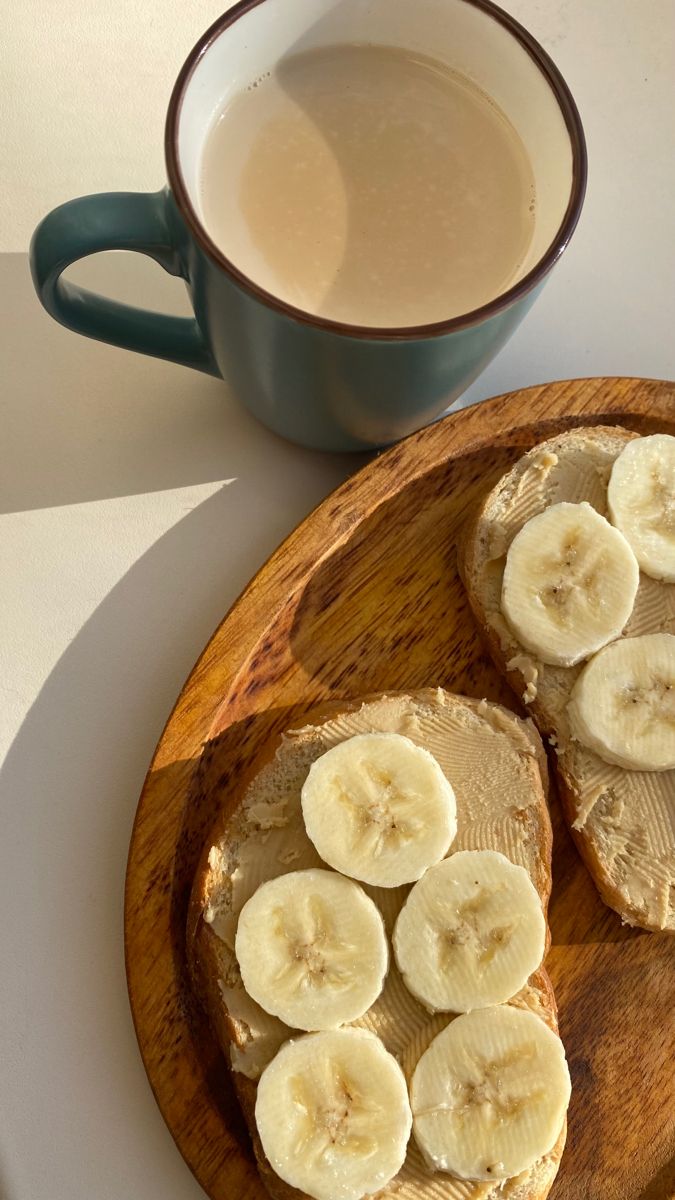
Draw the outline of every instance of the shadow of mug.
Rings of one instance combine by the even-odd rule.
[[[169,187],[153,194],[109,193],[75,199],[50,212],[36,229],[31,246],[32,277],[42,304],[57,321],[84,335],[189,366],[225,380],[249,410],[274,431],[307,447],[326,450],[363,450],[391,443],[439,417],[483,370],[514,332],[568,243],[580,215],[586,183],[586,149],[580,118],[568,87],[547,54],[524,28],[489,0],[419,0],[413,7],[402,0],[375,0],[365,9],[359,0],[288,0],[281,6],[265,0],[243,0],[216,21],[192,50],[178,77],[168,109],[165,143]],[[204,144],[213,117],[245,82],[272,72],[281,78],[290,54],[352,43],[391,46],[430,57],[471,80],[496,103],[520,135],[532,167],[537,201],[531,247],[508,289],[472,312],[432,324],[395,328],[349,324],[300,310],[272,295],[240,270],[212,241],[200,218],[199,171]],[[143,252],[187,283],[195,317],[170,317],[115,302],[61,280],[63,269],[79,258],[109,248]]]

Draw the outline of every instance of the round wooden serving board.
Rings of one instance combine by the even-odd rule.
[[[675,384],[629,379],[590,379],[529,388],[459,412],[405,440],[370,463],[323,502],[264,565],[217,630],[182,691],[155,754],[138,807],[128,862],[125,921],[128,985],[140,1050],[157,1102],[183,1156],[212,1200],[262,1200],[266,1195],[257,1173],[223,1060],[187,985],[184,956],[185,911],[196,861],[218,807],[222,786],[244,769],[272,735],[298,722],[306,709],[325,699],[432,685],[520,707],[485,656],[456,571],[456,543],[470,510],[519,455],[542,439],[579,424],[621,423],[640,432],[675,431]],[[555,1200],[673,1200],[675,1189],[675,938],[628,929],[600,900],[562,824],[554,797],[554,884],[550,915],[553,941],[547,965],[555,987],[573,1082],[567,1146],[551,1197]]]

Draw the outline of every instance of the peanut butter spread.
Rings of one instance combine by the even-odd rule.
[[[231,1047],[232,1068],[254,1080],[293,1031],[263,1010],[244,993],[233,949],[238,913],[260,883],[285,872],[323,864],[304,831],[299,792],[312,762],[328,748],[358,733],[377,731],[402,733],[434,755],[453,786],[457,802],[458,833],[451,850],[495,848],[527,870],[545,901],[550,890],[550,869],[546,857],[550,834],[539,769],[541,746],[532,725],[487,702],[465,702],[438,690],[425,693],[424,698],[397,695],[366,703],[357,711],[341,714],[323,725],[296,730],[285,735],[274,759],[263,768],[248,789],[235,824],[222,844],[211,847],[203,916],[222,942],[220,990],[237,1032],[237,1044]],[[408,1078],[433,1038],[453,1018],[447,1013],[430,1014],[405,988],[392,956],[384,990],[374,1005],[355,1024],[374,1031],[398,1059]],[[515,1195],[530,1173],[499,1184],[463,1181],[445,1174],[431,1174],[412,1138],[403,1171],[379,1195],[407,1200],[438,1200],[495,1200]],[[389,889],[363,885],[381,910],[389,936],[410,887]],[[533,1010],[550,1023],[552,1018],[545,993],[534,976],[511,1003]],[[554,1153],[537,1163],[538,1180],[551,1179],[557,1166]]]
[[[608,884],[620,895],[622,909],[656,928],[675,928],[675,772],[634,772],[607,764],[594,752],[571,740],[566,708],[570,693],[583,664],[569,668],[544,665],[520,645],[501,614],[501,588],[506,553],[514,536],[527,521],[554,503],[586,501],[607,517],[607,486],[613,463],[627,442],[624,435],[605,429],[601,438],[583,430],[565,434],[532,451],[503,479],[490,502],[478,533],[484,553],[479,584],[490,626],[499,637],[508,670],[519,671],[525,685],[522,696],[525,704],[536,700],[537,721],[546,732],[555,731],[560,767],[573,791],[576,811],[573,826],[595,854],[601,857]],[[661,632],[675,633],[675,585],[659,582],[641,573],[636,602],[624,636]]]

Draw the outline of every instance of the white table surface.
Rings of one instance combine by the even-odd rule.
[[[11,1200],[194,1200],[203,1194],[183,1163],[156,1108],[137,1051],[127,1003],[122,950],[122,896],[128,839],[145,771],[169,710],[193,662],[235,596],[286,533],[363,459],[314,453],[288,445],[255,423],[216,380],[76,337],[50,321],[33,296],[25,254],[0,256],[2,455],[0,474],[0,735],[4,760],[0,776],[0,1197]],[[628,374],[675,378],[675,96],[672,73],[675,8],[670,0],[512,0],[506,6],[528,25],[557,59],[577,99],[589,138],[589,192],[577,235],[542,296],[506,349],[470,390],[467,402],[548,379],[598,374]],[[184,312],[180,285],[143,260],[119,255],[88,262],[77,277],[111,293]]]

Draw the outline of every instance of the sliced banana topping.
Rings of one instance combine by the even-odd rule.
[[[614,463],[608,486],[608,503],[611,520],[623,533],[632,547],[640,567],[648,576],[668,582],[675,582],[675,437],[663,433],[630,440]]]
[[[412,1077],[411,1096],[415,1137],[426,1160],[434,1169],[450,1172],[464,1179],[499,1180],[519,1174],[552,1149],[559,1135],[569,1101],[571,1084],[563,1047],[559,1038],[533,1013],[507,1006],[480,1009],[456,1018],[434,1040],[421,1058]]]
[[[569,666],[578,663],[618,636],[630,618],[639,582],[639,570],[636,558],[626,538],[586,502],[575,504],[564,502],[553,505],[528,521],[514,538],[508,550],[502,585],[502,608],[504,615],[520,642],[544,663]]]
[[[330,1029],[359,1018],[380,995],[388,966],[388,949],[383,920],[376,906],[357,883],[331,871],[315,868],[286,874],[262,884],[241,909],[234,947],[245,990],[261,1007],[293,1028],[308,1030]]]
[[[382,1189],[402,1167],[411,1130],[411,1115],[404,1075],[396,1061],[372,1032],[353,1028],[304,1036],[286,1043],[262,1074],[257,1091],[255,1118],[265,1155],[279,1177],[316,1200],[356,1200]]]
[[[572,735],[582,743],[595,751],[606,761],[628,769],[644,771],[663,771],[675,768],[675,636],[664,632],[631,638],[623,638],[602,650],[584,667],[573,688],[568,706]]]
[[[427,868],[444,858],[456,834],[456,805],[454,791],[434,757],[405,736],[390,732],[357,735],[331,748],[313,763],[302,790],[302,809],[307,833],[323,860],[342,873],[376,886],[393,887],[418,880]]]
[[[430,869],[412,889],[398,917],[393,934],[393,945],[397,965],[409,990],[431,1010],[462,1012],[506,1001],[516,994],[541,962],[545,951],[546,926],[539,896],[526,871],[496,851],[459,851]]]

